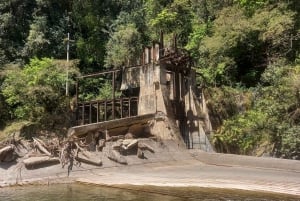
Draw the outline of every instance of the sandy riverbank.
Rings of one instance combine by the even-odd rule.
[[[134,156],[128,156],[128,165],[121,165],[113,162],[106,158],[103,158],[103,166],[97,167],[83,164],[79,167],[74,167],[68,178],[67,169],[62,169],[60,164],[42,168],[30,170],[19,164],[0,164],[0,187],[38,183],[44,184],[63,183],[77,182],[110,186],[131,185],[139,186],[146,185],[156,186],[185,187],[207,187],[259,191],[288,194],[300,197],[300,162],[290,160],[257,158],[222,154],[212,154],[194,150],[192,151],[178,149],[175,144],[168,144],[170,145],[152,155],[148,155],[148,159],[138,159]]]

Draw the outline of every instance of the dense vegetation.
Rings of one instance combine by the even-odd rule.
[[[80,73],[88,73],[119,66],[132,61],[142,46],[151,44],[151,40],[157,40],[160,31],[164,32],[166,40],[177,33],[178,45],[189,50],[193,60],[193,66],[199,74],[198,81],[207,98],[215,134],[212,139],[219,151],[232,153],[260,155],[264,154],[279,157],[300,159],[300,2],[296,0],[144,0],[140,1],[124,0],[70,0],[66,1],[54,0],[1,0],[0,5],[0,122],[2,127],[10,122],[25,120],[32,122],[44,122],[46,117],[63,114],[73,93],[71,87],[70,98],[65,97],[66,70],[70,71],[69,82]],[[67,32],[71,33],[70,48],[70,59],[79,61],[76,68],[60,60],[66,58]],[[104,86],[109,92],[109,84],[102,80]],[[96,94],[96,96],[107,96],[104,94]]]

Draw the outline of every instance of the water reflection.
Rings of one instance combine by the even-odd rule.
[[[60,201],[116,201],[122,200],[129,201],[161,201],[159,200],[168,201],[184,201],[188,200],[193,201],[197,200],[212,201],[235,201],[239,200],[254,201],[288,200],[292,201],[296,200],[300,200],[300,197],[277,194],[269,194],[254,192],[230,190],[226,190],[202,188],[182,188],[148,187],[147,186],[141,187],[135,187],[134,190],[126,190],[131,187],[126,186],[125,189],[101,187],[92,185],[72,184],[58,184],[60,185],[40,186],[31,186],[7,188],[0,189],[0,200],[11,201],[51,201],[55,200]]]

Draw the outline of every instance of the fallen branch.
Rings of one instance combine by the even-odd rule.
[[[155,152],[154,149],[154,148],[147,144],[142,142],[139,142],[138,144],[138,148],[142,150],[147,150],[153,153]]]
[[[108,154],[107,152],[107,157],[111,160],[117,162],[121,164],[123,164],[127,165],[127,162],[125,158],[121,155],[120,154],[120,153],[115,150],[109,149]]]
[[[44,142],[36,138],[33,138],[34,143],[35,145],[40,151],[49,156],[52,156],[50,152],[45,148],[45,144],[43,143]]]
[[[0,150],[0,162],[2,162],[6,161],[8,155],[13,153],[14,149],[14,146],[13,145],[9,145],[5,147]]]
[[[26,168],[29,169],[33,169],[46,166],[57,164],[60,162],[59,159],[60,158],[53,158],[48,156],[44,156],[42,157],[31,157],[27,159],[23,160],[23,162]]]
[[[138,142],[138,140],[136,139],[132,139],[128,140],[129,139],[125,140],[124,139],[122,148],[127,151],[128,150],[129,150],[137,146]]]
[[[101,166],[102,164],[102,163],[101,159],[100,159],[93,157],[90,156],[89,158],[85,157],[86,156],[81,153],[83,152],[78,152],[77,157],[76,155],[75,160],[78,160],[76,161],[84,163],[97,166]]]

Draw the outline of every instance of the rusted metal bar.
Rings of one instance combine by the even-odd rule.
[[[120,113],[122,119],[123,117],[123,99],[121,96],[120,103]]]
[[[131,116],[131,98],[130,97],[128,103],[129,101],[129,105],[128,114],[130,118]]]
[[[89,123],[92,123],[92,105],[93,104],[89,103]]]
[[[98,72],[99,73],[88,74],[76,77],[79,79],[83,78],[87,78],[96,77],[102,75],[110,74],[114,72],[117,73],[115,72],[119,72],[123,70],[121,69],[113,69],[115,70],[110,70]],[[133,66],[129,66],[125,67],[128,69],[129,68],[139,68],[143,66],[141,65],[131,65]]]
[[[160,34],[160,47],[159,48],[160,52],[159,50],[160,53],[159,58],[163,57],[164,55],[164,43],[163,32],[161,29]]]
[[[117,69],[113,70],[109,70],[96,73],[90,74],[85,75],[77,77],[78,78],[85,78],[94,77],[102,75],[109,74],[115,72],[121,71],[121,69]]]
[[[176,74],[177,73],[173,72],[173,77],[172,75],[173,81],[173,99],[176,100],[176,95],[177,97],[176,90]]]
[[[107,101],[105,101],[104,104],[104,120],[107,121]]]
[[[84,119],[85,113],[85,106],[83,102],[82,107],[82,124],[85,124],[85,117]]]
[[[139,101],[138,97],[135,97],[136,107],[136,114],[135,114],[137,117],[138,113],[138,107]]]
[[[179,100],[181,101],[183,96],[182,89],[182,77],[181,73],[178,73],[179,77],[178,88],[179,86]]]
[[[112,119],[122,118],[129,117],[137,115],[136,112],[138,105],[138,97],[128,97],[123,98],[123,97],[119,99],[99,100],[86,102],[82,102],[78,103],[78,105],[76,117],[79,123],[81,119],[83,125],[97,122],[106,121],[109,119],[107,114],[113,114],[113,110],[115,114],[115,115]],[[96,107],[96,119],[93,120],[93,107]],[[120,109],[120,116],[116,117],[115,109],[116,110],[117,110]],[[104,117],[102,117],[101,112],[105,113],[104,114]],[[88,108],[88,114],[87,111],[87,106]],[[78,112],[81,110],[81,113]],[[124,111],[126,108],[126,112]],[[113,109],[114,106],[114,111]]]
[[[79,84],[77,79],[76,83],[76,87],[75,85],[76,89],[76,97],[75,102],[76,100],[76,106],[78,106],[78,102],[79,90]]]
[[[174,33],[173,37],[173,41],[174,45],[173,43],[174,47],[175,52],[177,52],[177,35],[178,34]]]
[[[95,121],[99,122],[99,116],[100,110],[99,105],[99,101],[97,101],[97,120]]]
[[[112,85],[113,95],[112,110],[112,119],[115,119],[115,72],[112,72],[112,76],[113,74],[112,79]]]

